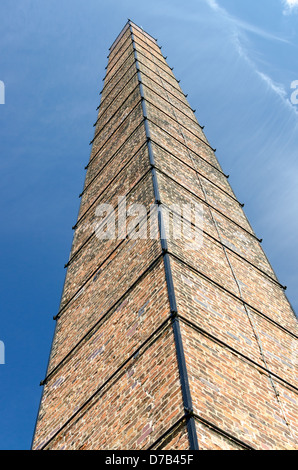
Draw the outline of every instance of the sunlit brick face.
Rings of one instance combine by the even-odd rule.
[[[34,435],[33,449],[138,450],[274,450],[297,449],[297,320],[261,245],[232,189],[215,153],[155,39],[129,20],[110,48],[105,76],[81,201],[73,239],[59,311],[54,313],[56,325],[46,377],[42,380],[43,392]],[[172,232],[163,237],[166,222],[171,224]],[[193,217],[193,208],[199,210],[200,217]],[[154,229],[151,214],[156,214]]]

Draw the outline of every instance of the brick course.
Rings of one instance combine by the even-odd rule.
[[[129,21],[111,46],[86,175],[59,311],[55,317],[56,325],[33,442],[33,449],[194,450],[274,450],[297,449],[297,393],[298,389],[297,352],[297,319],[250,223],[196,117],[155,39],[136,25]],[[128,233],[126,238],[101,239],[95,229],[98,222],[97,206],[107,203],[116,210],[116,229],[118,221],[118,199],[125,195],[128,207],[137,202],[146,208],[134,238]],[[150,210],[157,198],[161,209],[160,224],[173,206],[200,205],[204,222],[182,220],[185,229],[181,236],[163,241],[159,231],[156,238],[149,238]],[[175,215],[171,212],[168,219],[173,222]],[[131,214],[125,224],[135,220]]]

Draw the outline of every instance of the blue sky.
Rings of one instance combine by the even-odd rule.
[[[65,274],[64,265],[68,258],[73,234],[71,228],[76,220],[85,173],[84,167],[88,161],[100,91],[107,61],[108,48],[129,18],[157,38],[193,108],[211,144],[217,148],[217,156],[239,200],[245,203],[245,211],[257,235],[264,240],[263,247],[281,283],[288,286],[287,295],[294,308],[298,312],[298,255],[297,251],[298,213],[298,105],[291,102],[291,83],[298,79],[298,1],[268,0],[184,0],[123,1],[73,0],[17,0],[0,0],[1,53],[0,58],[0,79],[5,85],[5,104],[0,104],[1,226],[1,260],[0,339],[5,345],[5,364],[0,366],[0,449],[30,449],[42,388],[38,386],[45,374],[54,328],[53,316],[57,313]]]

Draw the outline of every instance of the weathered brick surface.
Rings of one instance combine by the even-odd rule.
[[[130,362],[105,386],[100,391],[75,418],[46,448],[51,450],[67,448],[71,450],[86,449],[121,449],[126,450],[145,449],[151,444],[167,429],[167,425],[173,424],[182,412],[180,387],[173,336],[170,326],[158,334],[147,347],[140,351],[139,356]]]
[[[133,26],[132,27],[132,32],[134,36],[135,42],[137,42],[141,44],[148,50],[148,49],[154,53],[164,64],[167,68],[168,65],[166,61],[162,55],[161,52],[160,48],[156,42],[152,37],[148,37],[145,32]]]
[[[134,53],[132,49],[130,53],[126,58],[125,62],[122,62],[121,66],[116,69],[114,74],[110,76],[110,78],[105,80],[103,88],[101,94],[102,101],[106,99],[111,91],[113,90],[116,84],[126,76],[126,74],[130,72],[131,68],[134,63]]]
[[[94,136],[62,297],[34,439],[33,448],[60,449],[125,449],[187,450],[190,445],[181,382],[189,384],[194,413],[188,422],[196,432],[200,450],[297,449],[297,429],[297,320],[272,268],[205,135],[154,38],[132,23],[128,23],[111,47]],[[159,231],[152,238],[150,208],[158,197],[160,201],[161,221],[178,222],[173,207],[179,212],[184,205],[201,207],[203,219],[194,220],[192,215],[183,215],[180,237],[169,236],[167,250],[163,251]],[[115,211],[115,236],[105,239],[99,236],[97,206],[108,203]],[[131,213],[124,222],[131,230],[124,239],[118,232],[119,211],[118,203],[121,196],[126,196],[126,207],[141,203],[144,211],[136,230],[136,212]],[[172,316],[177,309],[183,352],[173,334]],[[153,154],[155,170],[150,163],[149,140]],[[178,356],[180,366],[185,361],[185,371],[178,371]]]
[[[253,320],[254,327],[258,333],[264,354],[269,370],[276,374],[285,381],[289,382],[298,389],[298,344],[297,337],[290,333],[283,330],[279,327],[271,323],[263,317],[259,315],[251,309],[248,309]],[[297,399],[293,401],[297,404]]]
[[[109,91],[105,93],[105,87],[101,95],[101,99],[100,104],[98,108],[99,109],[97,119],[97,124],[102,115],[108,110],[113,103],[114,100],[120,92],[124,87],[128,88],[130,82],[136,74],[136,70],[135,65],[133,58],[133,52],[130,59],[128,62],[128,68],[123,72],[118,74],[109,84]]]
[[[126,199],[128,211],[126,219],[126,228],[121,223],[121,208],[118,207],[118,195],[113,198],[113,205],[110,206],[115,208],[115,213],[112,213],[103,223],[102,229],[97,217],[94,218],[92,235],[85,243],[70,262],[65,282],[64,290],[61,303],[61,308],[71,298],[84,283],[94,271],[98,267],[111,256],[118,246],[123,245],[123,238],[126,236],[122,234],[121,230],[125,229],[126,234],[130,238],[133,236],[130,229],[135,217],[134,213],[129,213],[129,207],[133,204],[141,204],[146,212],[149,212],[151,206],[154,202],[152,191],[152,178],[149,172],[133,189],[128,195]],[[109,235],[105,235],[105,228],[110,224],[108,229],[115,230]],[[118,224],[119,220],[119,212],[120,214],[120,224]],[[95,227],[97,222],[100,227]]]
[[[204,222],[204,231],[216,239],[219,239],[218,232],[214,221],[214,217],[221,220],[224,225],[231,231],[235,230],[239,233],[244,231],[245,236],[249,238],[254,234],[250,235],[249,226],[243,227],[237,223],[242,221],[238,221],[231,218],[226,214],[222,214],[215,211],[210,212],[210,209],[203,198],[198,197],[187,189],[182,186],[177,184],[177,181],[170,180],[167,176],[157,171],[157,175],[158,179],[162,202],[168,206],[174,204],[187,205],[195,207],[196,205],[202,208],[202,210],[204,217],[203,224]]]
[[[160,67],[157,67],[154,61],[154,58],[150,57],[145,51],[145,53],[138,50],[137,55],[138,61],[140,66],[140,70],[145,72],[151,78],[156,80],[158,77],[163,80],[164,87],[172,91],[176,96],[181,98],[185,97],[179,85],[173,76],[170,70],[161,69]]]
[[[133,46],[131,41],[130,40],[128,46],[124,48],[124,50],[120,52],[119,57],[115,64],[108,67],[105,79],[105,83],[106,83],[112,80],[115,74],[119,73],[118,72],[126,61],[131,55],[133,51]]]
[[[113,58],[118,52],[121,48],[123,44],[126,39],[126,37],[130,30],[129,24],[126,24],[123,28],[119,34],[115,39],[111,45],[109,49],[108,59],[111,60],[113,60]]]
[[[138,44],[137,46],[137,57],[139,62],[141,66],[141,70],[143,70],[143,66],[151,70],[155,77],[156,74],[166,81],[166,82],[171,88],[175,89],[178,94],[184,96],[179,85],[173,75],[171,70],[163,68],[156,64],[154,57],[148,54],[148,52],[143,50]]]
[[[132,92],[128,97],[123,103],[121,107],[115,112],[105,124],[104,127],[98,126],[99,130],[95,135],[94,138],[95,145],[100,148],[104,146],[115,130],[119,127],[132,109],[135,109],[140,100],[139,88],[135,86]]]
[[[88,167],[84,189],[85,195],[83,199],[88,197],[88,193],[86,193],[86,188],[90,186],[98,176],[102,170],[112,162],[118,161],[120,168],[122,159],[126,161],[137,152],[144,140],[145,131],[141,118],[137,123],[133,124],[129,123],[131,127],[131,134],[122,142],[120,146],[115,146],[114,148],[109,144],[97,155],[93,159]],[[110,182],[110,180],[106,182],[106,187]]]
[[[190,113],[184,112],[183,108],[181,109],[181,105],[179,106],[172,104],[172,96],[165,91],[163,97],[153,91],[148,87],[146,87],[144,92],[146,97],[146,102],[153,105],[168,115],[176,121],[183,123],[183,127],[184,126],[193,133],[203,139],[204,135],[202,132],[201,128],[194,118],[194,116],[189,116]]]
[[[151,61],[154,68],[155,66],[165,74],[169,76],[170,80],[176,82],[177,86],[177,82],[171,69],[167,64],[162,55],[158,51],[158,53],[150,48],[146,43],[135,36],[134,44],[138,54],[140,58],[145,57]]]
[[[168,158],[168,163],[166,168],[163,169],[162,162],[165,162],[165,158],[159,150],[156,154],[156,166],[162,170],[170,177],[170,181],[165,184],[174,186],[172,192],[176,193],[180,191],[182,193],[189,192],[194,199],[196,195],[203,204],[211,206],[211,209],[215,209],[215,214],[219,213],[224,215],[249,232],[253,234],[253,232],[247,220],[239,203],[230,197],[222,191],[204,179],[200,178],[193,172],[191,173],[188,168],[178,163],[172,158]],[[175,168],[179,169],[179,174],[174,175]],[[179,189],[175,183],[179,183]]]
[[[162,113],[152,109],[150,128],[152,139],[157,142],[171,151],[173,144],[173,142],[189,148],[193,152],[201,156],[208,162],[220,170],[219,164],[215,160],[214,152],[203,142],[197,138],[193,134],[189,134],[191,141],[184,139],[181,135],[180,131],[180,127],[176,122],[176,126],[172,120],[168,122],[166,116],[163,116]],[[153,118],[154,114],[158,117],[158,113],[162,119],[162,121]]]
[[[189,450],[189,442],[187,429],[186,425],[183,423],[179,426],[175,430],[165,437],[163,441],[158,443],[158,445],[154,446],[152,450],[160,450],[164,451],[171,450]]]
[[[239,358],[234,354],[202,335],[192,328],[182,323],[181,328],[184,342],[186,361],[188,366],[190,385],[195,412],[217,426],[258,450],[283,450],[296,448],[295,437],[291,435],[283,417],[280,406],[272,389],[269,378],[258,370]]]
[[[141,239],[136,240],[129,238],[121,242],[103,264],[99,266],[97,273],[95,264],[92,278],[72,295],[62,306],[64,312],[59,322],[64,328],[68,327],[72,332],[73,338],[77,338],[78,332],[80,335],[85,331],[89,321],[89,317],[96,315],[98,308],[106,310],[114,304],[138,278],[143,272],[160,254],[161,250],[159,241],[149,239],[145,241]],[[129,269],[123,270],[123,266],[129,266]],[[141,229],[146,222],[146,219],[141,225]]]
[[[172,99],[173,95],[179,103],[181,102],[185,104],[185,106],[189,106],[187,100],[185,96],[179,87],[173,85],[173,83],[168,81],[167,78],[162,78],[158,72],[159,71],[154,68],[154,64],[150,63],[149,61],[145,62],[144,58],[139,54],[138,60],[142,77],[143,79],[146,75],[146,81],[144,81],[145,85],[149,83],[152,88],[152,84],[159,84],[163,88],[165,95],[168,91]],[[160,88],[157,89],[160,91]]]
[[[141,123],[143,118],[141,104],[137,104],[129,113],[128,115],[124,117],[122,122],[112,133],[105,137],[104,142],[97,138],[93,144],[92,149],[89,166],[92,170],[87,172],[86,179],[86,185],[93,177],[113,155],[115,153],[119,150],[124,143],[126,143],[129,137],[138,127]]]
[[[146,162],[146,156],[148,152],[145,146],[145,134],[143,128],[139,128],[131,140],[127,141],[119,153],[116,153],[99,172],[95,174],[93,178],[85,189],[82,198],[77,226],[74,238],[75,249],[93,232],[92,219],[95,215],[95,210],[98,205],[102,203],[107,203],[112,204],[115,197],[126,195],[138,182],[149,168],[149,156]]]
[[[109,55],[108,58],[107,73],[115,65],[122,55],[127,47],[132,43],[131,34],[129,29],[128,27],[122,36],[119,40],[116,47],[115,47],[111,50]]]
[[[170,154],[156,145],[153,144],[155,159],[157,168],[162,170],[163,174],[160,178],[160,182],[159,187],[162,201],[169,205],[176,203],[178,199],[182,198],[182,193],[185,204],[201,204],[203,210],[204,219],[202,228],[206,234],[211,236],[222,242],[229,248],[244,258],[271,277],[276,279],[276,276],[263,251],[259,242],[247,233],[236,226],[229,220],[216,211],[212,211],[212,217],[209,207],[201,202],[205,200],[205,193],[208,195],[207,202],[242,226],[251,233],[253,232],[238,202],[230,195],[201,176],[180,161],[176,159]],[[201,200],[196,200],[196,198],[191,196],[192,191]],[[213,219],[216,221],[220,234],[220,236],[217,231]],[[180,184],[182,187],[172,184],[172,180]],[[188,189],[191,194],[187,195],[183,188]],[[170,176],[171,180],[167,180],[166,175]],[[209,200],[209,194],[213,195]]]
[[[235,198],[235,196],[229,184],[225,175],[221,171],[218,165],[214,167],[208,160],[208,156],[204,152],[200,154],[191,151],[183,144],[176,140],[168,138],[168,137],[160,128],[158,136],[162,137],[157,142],[152,138],[156,153],[160,152],[156,149],[164,149],[164,151],[169,153],[169,155],[174,157],[175,163],[179,158],[186,165],[194,170],[209,180],[231,196]],[[152,128],[155,128],[154,124]]]
[[[176,294],[179,314],[186,318],[197,326],[248,357],[254,361],[260,362],[260,355],[252,329],[244,308],[242,302],[220,288],[182,263],[174,259],[171,259]]]
[[[128,99],[133,91],[135,90],[138,85],[138,81],[136,71],[134,70],[135,74],[127,74],[128,79],[127,83],[123,87],[123,82],[121,88],[116,86],[103,104],[106,106],[101,107],[98,117],[97,124],[95,128],[95,136],[104,128],[104,126],[108,123],[113,119],[113,117],[118,110]]]
[[[199,232],[199,234],[196,229],[191,228],[189,231],[186,227],[179,238],[171,238],[168,243],[169,247],[169,251],[188,264],[192,265],[202,273],[207,276],[215,282],[236,295],[238,294],[237,286],[229,265],[228,261],[224,255],[223,257],[223,251],[221,246]]]
[[[45,439],[51,429],[66,422],[79,407],[83,405],[90,396],[111,377],[116,370],[140,347],[169,316],[170,309],[167,294],[163,265],[161,259],[157,264],[135,287],[121,302],[106,315],[102,314],[102,319],[98,325],[73,353],[49,379],[45,387],[40,418],[40,433],[37,437],[37,446]],[[61,358],[59,345],[54,344],[51,363],[53,368]],[[63,343],[67,343],[65,350],[71,350],[73,346],[66,331],[61,329],[60,334],[63,339]],[[90,319],[90,328],[94,327]],[[95,316],[93,322],[98,321]],[[57,351],[57,357],[54,352]]]
[[[215,155],[214,157],[213,152],[206,144],[206,139],[204,139],[199,131],[195,133],[189,130],[185,127],[181,127],[179,122],[178,122],[173,118],[166,114],[161,110],[148,102],[147,106],[148,116],[151,121],[156,124],[158,123],[160,127],[180,142],[184,143],[192,150],[200,152],[204,151],[206,152],[211,163],[216,164]]]
[[[265,254],[260,243],[257,239],[250,235],[253,231],[246,232],[239,227],[232,223],[219,213],[214,211],[213,212],[213,216],[216,222],[220,234],[220,238],[222,242],[226,247],[239,254],[243,259],[248,261],[261,270],[273,279],[277,280],[276,275]]]
[[[248,267],[239,261],[239,260],[235,255],[231,254],[230,257],[236,276],[241,285],[242,295],[244,299],[251,305],[265,313],[275,321],[296,334],[298,333],[298,327],[297,320],[286,297],[285,296],[282,288],[273,283],[265,276],[252,267]]]
[[[147,75],[146,68],[142,65],[141,77],[144,88],[146,93],[150,92],[153,100],[153,98],[163,104],[170,102],[175,108],[180,110],[180,112],[186,115],[193,121],[199,125],[193,110],[190,107],[186,100],[185,96],[180,94],[178,95],[173,93],[169,90],[164,87],[164,82],[158,75],[154,78]]]
[[[244,450],[242,446],[234,441],[223,435],[221,435],[210,428],[201,424],[200,422],[196,422],[196,426],[199,444],[200,450]]]
[[[137,35],[140,37],[152,47],[158,52],[160,52],[160,49],[155,38],[153,37],[144,30],[137,25],[135,24],[131,24],[131,30],[134,35],[136,34]]]
[[[242,300],[233,296],[208,280],[178,260],[171,259],[179,314],[195,325],[245,356],[264,367],[264,362],[261,356],[258,340],[259,338],[267,365],[271,371],[283,379],[297,386],[297,371],[298,367],[297,354],[297,338],[292,334],[275,325],[252,309],[245,310]],[[257,331],[258,338],[254,335]]]

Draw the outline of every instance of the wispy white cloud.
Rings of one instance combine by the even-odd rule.
[[[298,12],[298,0],[283,0],[284,7],[284,11],[283,12],[285,15],[293,13]]]
[[[273,34],[263,29],[242,20],[230,14],[222,7],[218,4],[216,0],[206,0],[209,6],[215,11],[222,15],[225,19],[229,21],[236,27],[245,31],[253,33],[266,39],[278,41],[286,43],[290,42],[286,39],[281,37]],[[298,6],[298,0],[287,0],[294,3]]]
[[[235,48],[241,58],[245,60],[256,74],[266,85],[269,90],[278,96],[286,107],[298,117],[297,107],[293,105],[288,97],[288,93],[283,85],[274,81],[271,77],[260,70],[257,65],[251,57],[251,55],[248,50],[243,44],[247,43],[247,38],[244,32],[249,32],[257,35],[263,38],[270,40],[278,41],[290,44],[289,41],[281,37],[275,35],[240,19],[230,14],[214,0],[206,0],[207,4],[218,14],[222,16],[229,25],[232,41]],[[298,0],[283,0],[287,3],[289,8],[298,7]]]
[[[285,105],[298,116],[298,112],[297,107],[293,105],[291,101],[288,97],[288,93],[284,86],[282,84],[274,82],[271,77],[270,77],[266,74],[257,70],[256,71],[256,72],[261,79],[265,82],[268,88],[280,97],[284,104]]]

